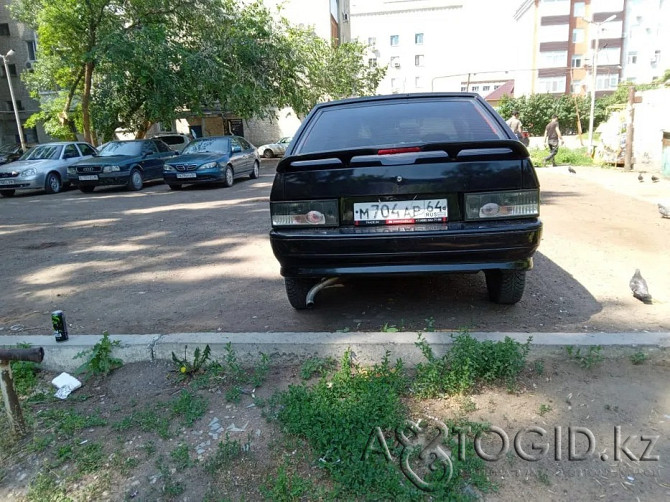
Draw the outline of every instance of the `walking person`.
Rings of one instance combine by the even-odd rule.
[[[544,140],[545,147],[549,146],[550,154],[543,160],[547,163],[551,160],[552,166],[556,166],[555,157],[559,148],[559,142],[564,145],[564,143],[558,122],[558,116],[553,113],[551,120],[547,125],[545,129]]]
[[[519,140],[523,142],[522,123],[519,118],[519,111],[515,110],[510,118],[506,122],[510,127]]]

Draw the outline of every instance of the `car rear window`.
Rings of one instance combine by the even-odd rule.
[[[161,136],[156,139],[159,139],[165,143],[169,145],[184,144],[186,141],[183,137],[179,136]]]
[[[440,142],[456,142],[507,139],[503,130],[493,119],[489,112],[471,99],[446,99],[421,101],[412,99],[400,101],[385,101],[326,108],[314,116],[297,146],[296,153],[301,154],[314,152],[378,146]]]

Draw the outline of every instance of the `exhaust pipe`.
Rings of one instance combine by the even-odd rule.
[[[338,282],[340,277],[333,277],[322,281],[318,283],[309,290],[306,296],[306,304],[307,308],[312,308],[314,305],[314,300],[317,293],[323,289],[328,287]]]

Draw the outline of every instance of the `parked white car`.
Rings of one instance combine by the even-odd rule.
[[[267,144],[258,147],[258,152],[259,156],[266,158],[271,158],[281,156],[283,156],[287,148],[291,141],[292,137],[283,137],[275,143]]]
[[[29,190],[42,189],[51,194],[60,192],[68,186],[67,167],[74,163],[94,156],[97,152],[90,144],[83,142],[54,142],[35,146],[27,152],[18,160],[12,163],[0,166],[0,194],[4,197],[10,197],[14,195],[16,190]]]

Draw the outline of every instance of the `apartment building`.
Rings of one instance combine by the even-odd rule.
[[[623,70],[622,74],[624,80],[636,83],[647,83],[659,78],[670,68],[670,2],[666,0],[627,0],[626,9],[624,41],[622,62]]]
[[[7,55],[10,50],[15,53],[7,58],[8,76],[0,58],[0,144],[19,143],[19,136],[9,86],[8,79],[10,80],[14,92],[20,123],[24,124],[26,119],[40,108],[38,103],[31,98],[20,77],[22,72],[29,71],[36,58],[36,38],[34,32],[11,18],[7,2],[3,2],[0,6],[0,55]],[[37,143],[41,137],[45,137],[43,131],[32,128],[23,127],[26,143]]]

